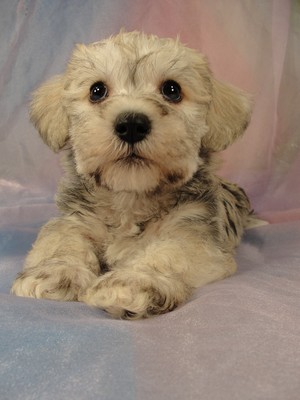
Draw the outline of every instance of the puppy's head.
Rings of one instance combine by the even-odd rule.
[[[189,180],[203,162],[200,150],[215,152],[224,149],[244,132],[250,117],[250,103],[246,94],[235,88],[217,81],[212,75],[206,60],[202,55],[171,39],[163,39],[135,32],[120,34],[106,40],[88,45],[77,45],[64,75],[56,77],[45,84],[34,93],[31,110],[31,118],[44,140],[54,151],[58,151],[68,142],[72,149],[78,174],[88,177],[94,177],[98,183],[116,191],[124,190],[141,192],[154,190],[163,185],[179,185]]]

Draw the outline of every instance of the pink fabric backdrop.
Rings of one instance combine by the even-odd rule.
[[[300,101],[299,2],[280,0],[212,0],[153,0],[85,1],[48,2],[36,1],[14,1],[0,4],[1,33],[0,62],[1,69],[0,130],[0,194],[1,203],[0,220],[2,224],[21,223],[36,219],[46,219],[54,213],[53,196],[61,172],[57,158],[43,145],[33,127],[29,124],[27,107],[31,91],[48,77],[63,70],[75,42],[95,41],[117,32],[122,26],[129,30],[137,29],[163,36],[180,36],[182,41],[206,54],[217,77],[247,90],[254,95],[255,103],[252,121],[244,137],[223,153],[222,174],[244,186],[252,199],[254,208],[272,221],[300,218],[300,181],[298,173],[300,165],[300,116],[299,107]]]

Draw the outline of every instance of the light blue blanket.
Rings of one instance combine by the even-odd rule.
[[[0,298],[0,396],[1,400],[74,399],[132,400],[175,399],[241,399],[245,400],[262,399],[278,400],[287,399],[296,400],[300,390],[300,246],[300,222],[267,226],[252,230],[247,233],[238,251],[239,270],[235,276],[199,289],[188,303],[168,314],[147,320],[130,322],[110,319],[103,311],[78,303],[64,303],[15,297],[9,294],[9,285],[22,264],[24,253],[29,244],[27,234],[2,232],[0,272],[1,291]]]

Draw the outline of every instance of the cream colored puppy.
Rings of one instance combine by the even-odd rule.
[[[128,318],[139,318],[170,311],[187,299],[193,289],[228,276],[235,272],[234,250],[250,217],[250,205],[243,190],[217,177],[214,172],[213,154],[224,149],[243,133],[250,119],[250,101],[245,93],[214,78],[204,56],[171,39],[164,39],[135,32],[122,33],[103,41],[76,47],[64,74],[49,81],[34,93],[31,109],[31,118],[45,143],[56,152],[63,149],[66,155],[66,175],[58,190],[57,203],[62,215],[44,226],[26,260],[24,270],[13,283],[12,292],[17,295],[58,300],[78,300],[105,310],[115,317]]]

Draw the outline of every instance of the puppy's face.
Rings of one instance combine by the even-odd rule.
[[[87,177],[94,177],[98,185],[103,185],[114,191],[151,191],[166,185],[177,186],[189,180],[203,161],[199,155],[201,147],[214,151],[224,148],[238,136],[244,129],[249,117],[250,107],[245,95],[228,86],[217,83],[212,77],[205,58],[201,55],[175,41],[137,33],[122,33],[112,38],[86,46],[78,45],[75,50],[64,75],[53,80],[39,89],[35,95],[32,108],[32,118],[44,139],[54,150],[59,150],[68,140],[72,148],[78,173]],[[229,121],[231,117],[236,117],[236,122]],[[48,106],[44,103],[47,96]]]

